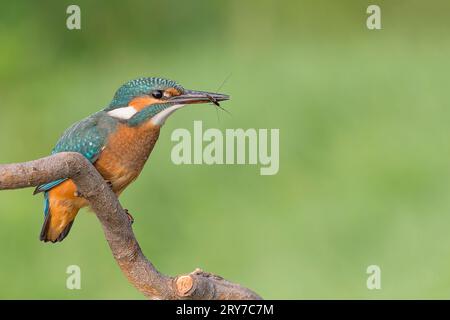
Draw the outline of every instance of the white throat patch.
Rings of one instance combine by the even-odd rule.
[[[127,120],[134,116],[138,111],[133,107],[132,106],[128,106],[126,107],[118,108],[107,112],[107,114],[111,116],[112,117],[120,119]]]
[[[151,118],[151,122],[152,124],[162,126],[166,120],[172,113],[181,108],[185,105],[183,104],[178,104],[171,106],[160,112]]]

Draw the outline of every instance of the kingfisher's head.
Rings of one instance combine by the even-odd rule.
[[[134,126],[138,125],[149,120],[155,125],[161,126],[170,115],[175,111],[188,104],[209,103],[217,103],[221,101],[229,100],[229,95],[185,89],[174,81],[155,77],[149,77],[147,78],[141,78],[130,81],[121,86],[116,92],[112,101],[108,107],[104,109],[109,115],[122,121],[126,121],[129,125]]]

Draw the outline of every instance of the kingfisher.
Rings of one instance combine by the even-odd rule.
[[[114,193],[118,196],[139,176],[157,141],[162,127],[168,117],[177,110],[187,105],[203,103],[212,103],[216,105],[230,99],[229,95],[204,91],[188,90],[174,81],[156,77],[144,77],[127,82],[117,90],[110,104],[105,108],[74,124],[65,131],[52,151],[52,154],[63,152],[78,152],[90,161],[112,189]],[[44,221],[40,235],[40,240],[46,242],[59,242],[66,238],[80,209],[89,205],[87,200],[78,192],[75,184],[69,177],[40,185],[35,189],[34,194],[44,192]],[[131,224],[134,219],[129,215]]]

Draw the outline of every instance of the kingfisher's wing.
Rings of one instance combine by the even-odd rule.
[[[75,124],[64,132],[52,152],[52,154],[63,152],[76,152],[80,153],[92,163],[96,161],[106,143],[109,132],[108,127],[101,123],[100,116],[99,114],[95,114]],[[66,178],[50,182],[39,186],[35,189],[34,194],[46,191],[48,191],[68,179]]]

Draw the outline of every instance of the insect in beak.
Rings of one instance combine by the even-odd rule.
[[[210,102],[219,107],[220,107],[220,103],[213,97],[212,96],[207,94],[208,95],[206,95]]]

